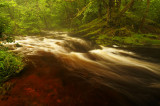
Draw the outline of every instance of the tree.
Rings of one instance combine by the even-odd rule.
[[[142,31],[146,18],[149,11],[150,4],[150,0],[147,0],[146,6],[146,10],[145,8],[144,14],[139,27],[139,31]]]

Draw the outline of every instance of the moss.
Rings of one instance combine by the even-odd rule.
[[[98,18],[88,23],[81,26],[77,29],[74,30],[74,32],[75,34],[73,35],[83,35],[81,36],[86,35],[83,37],[85,37],[89,35],[95,35],[100,33],[98,32],[103,32],[103,28],[107,25],[106,21],[103,20],[103,18]]]
[[[132,33],[132,35],[128,37],[126,36],[122,37],[118,36],[111,36],[103,34],[102,35],[98,35],[97,40],[96,38],[96,43],[100,45],[109,46],[116,45],[121,46],[125,45],[126,46],[143,46],[148,45],[153,46],[151,45],[155,46],[153,45],[159,45],[160,47],[160,40],[156,39],[157,37],[157,35],[147,34],[142,34]]]
[[[96,35],[101,32],[102,29],[97,29],[99,30],[92,31],[89,33],[83,36],[83,37]]]

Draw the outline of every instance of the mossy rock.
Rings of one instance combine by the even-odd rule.
[[[15,46],[17,47],[21,47],[23,46],[18,43],[16,43]]]

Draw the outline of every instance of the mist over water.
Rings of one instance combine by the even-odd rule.
[[[27,56],[32,55],[43,55],[41,51],[52,54],[61,64],[64,67],[70,72],[75,74],[77,76],[92,84],[96,84],[96,86],[102,86],[110,88],[123,95],[131,101],[136,104],[141,105],[151,105],[153,106],[160,105],[160,64],[147,61],[141,56],[133,52],[128,51],[115,48],[101,46],[101,48],[98,48],[89,42],[78,38],[68,36],[68,34],[63,32],[55,32],[49,31],[51,32],[45,32],[48,34],[44,36],[33,36],[21,37],[16,40],[15,43],[5,44],[9,46],[14,46],[16,42],[23,46],[21,47],[16,47],[13,51],[21,53]]]

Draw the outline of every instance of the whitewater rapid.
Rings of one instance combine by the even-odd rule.
[[[115,48],[101,46],[97,48],[89,42],[75,37],[70,37],[67,33],[59,32],[54,32],[50,31],[44,36],[34,36],[18,37],[14,43],[4,44],[9,47],[14,47],[14,52],[20,53],[24,55],[43,55],[41,51],[50,53],[54,55],[61,63],[67,70],[71,71],[77,75],[77,76],[81,77],[90,83],[97,83],[106,86],[115,90],[123,94],[136,101],[141,102],[146,101],[146,96],[148,97],[147,99],[153,99],[153,95],[160,93],[160,64],[147,61],[143,60],[143,57],[140,56],[133,52],[128,51]],[[16,47],[15,44],[19,43],[23,47]]]

